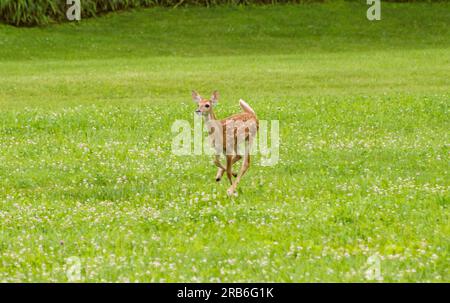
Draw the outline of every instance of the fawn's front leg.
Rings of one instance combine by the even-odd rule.
[[[215,179],[218,183],[220,181],[222,177],[226,170],[220,162],[220,156],[216,155],[215,162],[214,162],[218,168],[218,170]],[[235,155],[232,161],[232,165],[236,162],[240,160],[243,157],[239,155]],[[237,177],[237,173],[233,172],[232,171],[232,175],[235,177]],[[216,164],[217,161],[220,164],[218,165]]]
[[[215,180],[218,182],[219,181],[220,181],[223,174],[226,169],[222,164],[220,161],[220,155],[215,154],[214,164],[218,167],[218,169]]]

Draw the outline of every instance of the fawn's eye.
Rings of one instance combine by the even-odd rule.
[[[207,104],[205,106],[206,108],[210,108],[208,107],[211,105]]]

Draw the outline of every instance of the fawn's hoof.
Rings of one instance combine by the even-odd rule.
[[[237,177],[237,173],[233,173],[231,174],[235,177]]]
[[[216,178],[215,181],[218,182],[222,179],[219,177],[220,178]]]
[[[227,191],[227,195],[230,197],[234,195],[235,196],[237,196],[237,192],[235,192],[233,188],[229,188]]]

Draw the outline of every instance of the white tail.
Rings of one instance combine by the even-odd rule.
[[[240,104],[241,107],[244,112],[250,113],[256,116],[256,115],[255,111],[251,108],[249,104],[248,104],[243,100],[241,99],[239,100]]]

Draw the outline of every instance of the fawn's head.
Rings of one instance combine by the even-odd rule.
[[[218,92],[216,91],[213,92],[211,98],[209,99],[205,99],[200,96],[196,91],[192,91],[192,97],[194,101],[195,102],[196,102],[198,106],[195,112],[199,115],[208,115],[211,111],[212,113],[212,107],[217,104],[218,100]]]

